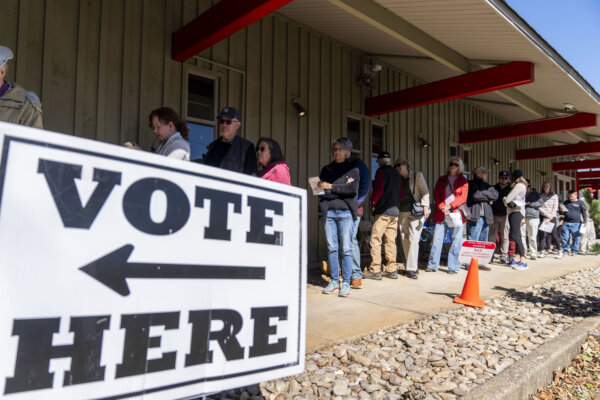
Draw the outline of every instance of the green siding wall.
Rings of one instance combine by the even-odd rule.
[[[211,0],[2,0],[0,7],[3,22],[0,26],[1,43],[12,48],[16,54],[7,77],[40,94],[44,108],[44,124],[47,129],[117,144],[133,139],[148,149],[153,138],[147,123],[147,114],[154,108],[167,104],[182,113],[185,70],[198,71],[218,78],[219,106],[232,105],[243,111],[243,135],[253,141],[262,136],[273,137],[281,144],[289,164],[293,185],[307,187],[307,177],[318,175],[321,167],[330,161],[330,141],[345,134],[345,120],[349,115],[363,119],[362,155],[369,166],[371,139],[369,133],[373,122],[386,126],[386,147],[393,157],[406,157],[414,167],[423,171],[431,188],[447,165],[449,143],[458,141],[458,131],[506,123],[500,117],[490,114],[470,101],[452,101],[394,113],[372,119],[362,117],[364,98],[419,85],[417,79],[319,33],[277,14],[269,16],[224,40],[183,64],[171,60],[171,33],[213,5]],[[520,139],[490,142],[472,145],[472,166],[483,165],[490,166],[490,181],[495,181],[499,169],[507,169],[516,148],[548,146],[548,142],[541,136]],[[325,256],[324,237],[317,220],[317,197],[308,197],[309,217],[309,261],[316,261]],[[355,83],[365,65],[375,61],[383,65],[377,90],[363,89]],[[550,159],[515,163],[514,168],[524,169],[537,188],[541,186],[542,178],[537,169],[551,173]],[[310,115],[299,120],[291,103],[297,97]],[[420,149],[417,139],[419,133],[433,146],[429,149]],[[491,163],[492,154],[504,163],[499,168]]]

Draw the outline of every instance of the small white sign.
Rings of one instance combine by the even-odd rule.
[[[306,191],[253,177],[67,135],[0,123],[0,355],[0,395],[11,399],[156,398],[185,398],[219,391],[303,372],[305,340],[306,228]]]
[[[478,264],[481,265],[488,264],[492,260],[495,248],[495,244],[490,242],[474,241],[465,241],[462,245],[459,255],[458,259],[459,263],[464,264],[470,264],[473,258],[478,258]]]

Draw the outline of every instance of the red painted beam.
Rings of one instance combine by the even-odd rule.
[[[577,172],[577,177],[580,179],[596,178],[600,178],[600,171],[583,171],[581,172]]]
[[[552,171],[562,171],[583,169],[596,168],[600,168],[600,159],[595,160],[574,161],[558,162],[554,162],[552,165]]]
[[[293,0],[222,0],[181,28],[172,35],[172,59],[182,62],[219,42],[292,1]]]
[[[534,82],[534,65],[529,62],[512,62],[506,64],[422,85],[370,98],[365,100],[365,115],[373,116],[426,105],[512,87]]]
[[[554,157],[587,154],[596,153],[600,153],[600,142],[590,142],[588,143],[584,143],[568,145],[524,149],[516,150],[516,160],[520,160],[537,159]]]
[[[596,127],[596,114],[588,113],[577,113],[572,115],[525,122],[493,127],[459,132],[459,143],[463,144],[488,141],[513,138],[553,133],[571,130],[594,128]]]

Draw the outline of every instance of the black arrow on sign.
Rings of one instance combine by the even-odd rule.
[[[265,280],[265,267],[233,266],[207,265],[164,264],[160,263],[129,263],[128,260],[134,248],[133,245],[128,244],[80,268],[84,272],[121,295],[126,296],[131,294],[125,278],[175,279],[242,279]]]

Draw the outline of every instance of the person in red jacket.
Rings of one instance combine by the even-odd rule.
[[[466,218],[459,209],[460,206],[466,203],[468,192],[468,181],[463,175],[464,165],[462,160],[458,157],[450,157],[449,164],[446,175],[441,176],[438,180],[435,187],[434,192],[435,209],[432,221],[435,225],[433,240],[426,271],[431,272],[436,272],[439,267],[439,263],[446,229],[450,229],[452,242],[450,248],[448,256],[448,273],[455,274],[460,270],[460,264],[458,258],[462,242],[464,222],[466,222]],[[449,222],[452,225],[452,214],[458,215],[454,213],[459,213],[459,222],[456,226],[449,226]]]

